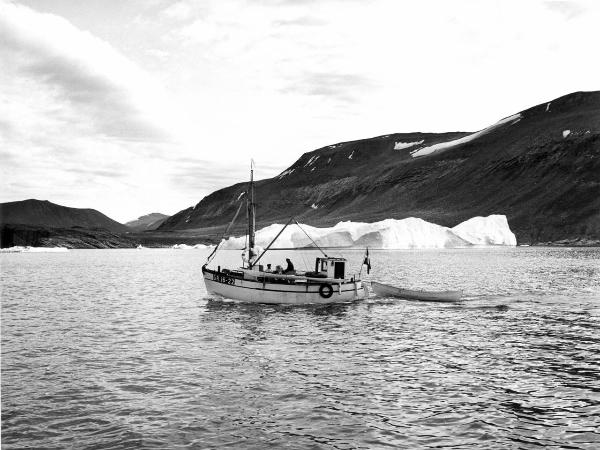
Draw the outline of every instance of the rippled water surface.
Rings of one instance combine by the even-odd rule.
[[[410,288],[464,289],[468,300],[460,304],[437,304],[373,298],[352,304],[321,307],[284,307],[230,304],[208,298],[199,271],[207,252],[200,250],[81,250],[52,254],[1,254],[2,411],[2,448],[129,448],[133,447],[178,448],[232,447],[237,448],[440,448],[600,448],[600,249],[495,248],[435,251],[372,251],[373,279]],[[298,268],[313,262],[315,253],[272,252],[270,262],[280,263],[290,255]],[[215,263],[239,262],[238,252],[223,252]],[[354,273],[363,253],[347,251]]]

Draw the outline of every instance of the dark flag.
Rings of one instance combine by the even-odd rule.
[[[370,272],[371,266],[369,254],[368,248],[367,246],[363,264],[367,266],[367,274],[371,273]]]

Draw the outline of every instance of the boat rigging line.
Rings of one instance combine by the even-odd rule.
[[[242,206],[243,206],[243,202],[240,202],[240,203],[236,212],[232,220],[223,233],[221,237],[221,238],[217,244],[214,249],[208,257],[205,264],[206,266],[209,263],[216,252],[218,248],[223,241],[225,237],[234,223],[238,216]]]
[[[290,225],[293,220],[296,220],[292,216],[285,225],[275,237],[269,244],[266,248],[253,263],[250,264],[250,268],[258,263],[258,262],[262,257],[270,248],[272,245],[287,227],[288,226]]]
[[[320,250],[327,259],[328,256],[316,243],[301,226],[295,218],[294,220],[297,225],[304,233],[315,246],[316,248]]]

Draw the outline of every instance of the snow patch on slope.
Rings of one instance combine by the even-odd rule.
[[[430,223],[418,218],[409,218],[400,220],[388,219],[376,223],[342,222],[330,228],[319,228],[308,225],[300,225],[312,237],[319,246],[360,247],[368,246],[378,248],[391,249],[446,248],[468,247],[474,245],[516,245],[516,237],[510,230],[505,216],[493,215],[488,217],[476,217],[460,224],[453,228],[449,228]],[[310,246],[312,241],[297,227],[292,225],[286,228],[275,243],[272,248],[298,248]],[[284,227],[280,224],[272,224],[256,232],[256,245],[266,247]],[[220,246],[225,249],[239,249],[244,247],[246,236],[228,238]]]
[[[277,177],[279,180],[288,175],[289,175],[295,171],[295,169],[288,169],[283,172]]]
[[[461,138],[424,147],[411,152],[411,156],[416,158],[428,155],[460,145],[474,140],[506,124],[512,125],[518,122],[521,118],[521,113],[516,114],[502,119],[495,124],[484,129]]]
[[[407,142],[395,142],[394,149],[395,150],[399,150],[408,148],[413,147],[413,146],[422,144],[425,140],[419,140],[421,141]]]
[[[308,162],[303,166],[305,167],[309,166],[314,163],[315,163],[320,156],[321,155],[318,155],[311,157]]]

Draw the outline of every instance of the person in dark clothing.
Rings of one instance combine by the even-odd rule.
[[[289,258],[286,258],[287,266],[285,270],[284,271],[285,274],[291,274],[295,273],[294,265],[293,264]]]

